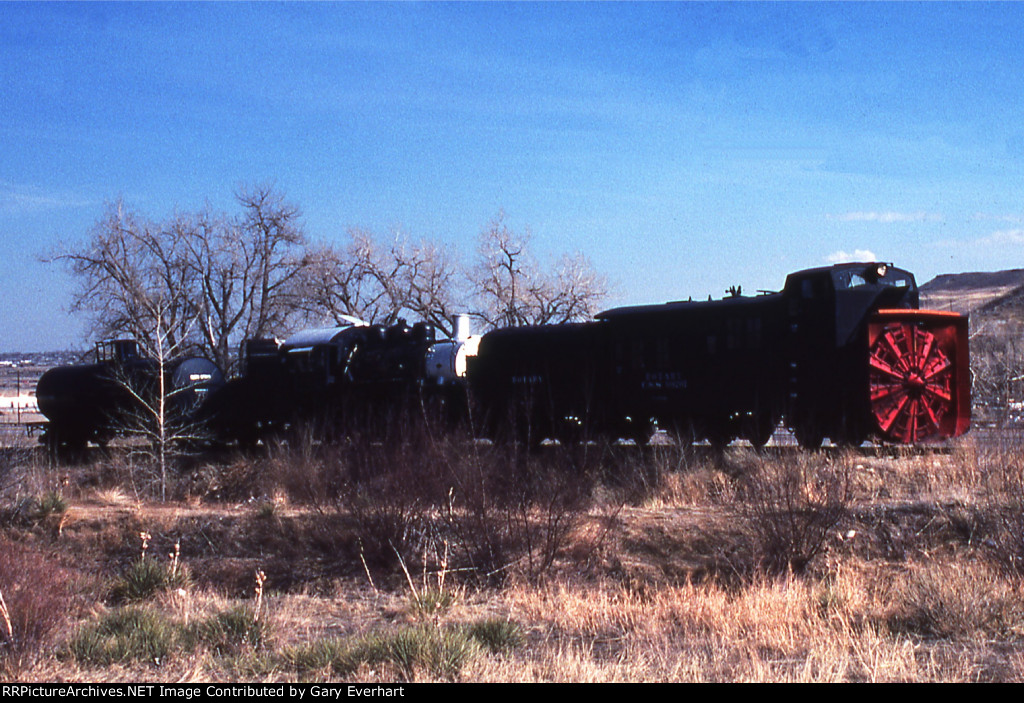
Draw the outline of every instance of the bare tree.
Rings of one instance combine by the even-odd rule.
[[[144,345],[152,345],[154,330],[160,329],[170,344],[177,347],[187,344],[198,311],[192,294],[191,272],[184,240],[176,230],[168,231],[128,211],[123,202],[119,200],[111,204],[93,229],[90,240],[81,248],[58,253],[54,258],[66,262],[80,282],[80,288],[73,298],[72,311],[92,312],[94,334],[99,337],[130,336]]]
[[[593,268],[588,259],[578,252],[574,255],[566,255],[559,261],[553,274],[548,276],[542,283],[542,289],[534,293],[538,312],[537,322],[541,324],[568,322],[590,318],[596,313],[608,294],[608,286],[607,279]]]
[[[236,197],[243,210],[237,218],[205,211],[176,215],[163,225],[152,223],[129,211],[120,200],[111,205],[93,230],[86,245],[60,253],[54,258],[65,261],[81,284],[71,308],[94,313],[93,332],[98,337],[129,336],[152,348],[154,331],[160,329],[170,347],[183,351],[201,350],[226,370],[232,363],[231,349],[244,338],[269,336],[287,331],[300,307],[302,272],[311,262],[297,208],[269,185],[238,190]]]
[[[475,307],[475,315],[491,326],[499,327],[567,322],[589,318],[607,296],[608,284],[583,255],[564,256],[551,271],[544,271],[529,252],[529,233],[518,234],[509,228],[500,214],[481,234],[477,264],[466,271],[440,244],[427,240],[413,242],[399,232],[393,234],[389,245],[382,246],[371,232],[358,229],[349,230],[349,244],[345,248],[323,245],[310,258],[314,261],[305,272],[304,295],[308,317],[341,321],[343,315],[353,315],[372,323],[390,324],[400,317],[427,321],[448,335],[453,334],[452,321],[455,315]],[[472,295],[466,289],[467,283],[476,291]]]
[[[544,272],[529,252],[530,233],[517,234],[506,225],[502,213],[482,231],[478,250],[479,262],[473,273],[479,305],[476,315],[492,326],[499,327],[557,323],[586,319],[594,314],[598,305],[608,296],[607,280],[595,271],[587,259],[581,255],[563,257],[553,272]]]
[[[973,402],[980,415],[977,420],[993,422],[1003,425],[1008,423],[1017,424],[1024,420],[1024,412],[1021,408],[1024,403],[1024,345],[1021,341],[1024,336],[1024,324],[1014,318],[1002,319],[980,316],[971,320],[972,330],[970,337]]]
[[[417,319],[430,323],[450,336],[454,333],[453,319],[458,310],[456,299],[459,293],[460,276],[457,268],[444,249],[436,243],[425,241],[413,244],[398,239],[392,244],[388,259],[393,275],[390,279],[395,289],[390,296],[396,308],[407,312]]]
[[[201,312],[201,323],[198,328],[202,348],[224,369],[230,368],[232,361],[231,349],[242,339],[269,336],[285,332],[301,306],[300,284],[303,271],[312,264],[298,220],[300,211],[267,185],[240,191],[236,196],[244,211],[241,217],[231,218],[206,211],[177,218],[168,229],[187,243],[193,295]]]
[[[300,213],[296,206],[287,202],[272,186],[263,185],[239,190],[235,196],[243,208],[243,216],[238,226],[242,233],[240,253],[244,262],[244,280],[251,285],[251,293],[245,300],[246,314],[245,337],[259,337],[280,331],[287,323],[296,307],[297,284],[303,270],[310,262],[305,248],[307,241],[299,223]]]
[[[154,318],[155,327],[146,336],[146,342],[138,347],[144,359],[145,370],[139,373],[138,366],[133,374],[131,366],[117,366],[112,380],[128,394],[131,400],[125,416],[118,419],[122,426],[119,431],[145,438],[149,444],[155,460],[162,501],[166,499],[166,493],[169,459],[182,442],[199,438],[199,429],[189,419],[188,409],[181,402],[181,394],[191,392],[191,387],[186,384],[175,385],[170,379],[173,361],[182,356],[181,342],[174,342],[161,324],[161,315]]]
[[[242,212],[234,217],[206,210],[177,214],[161,225],[129,211],[120,200],[109,206],[84,245],[60,253],[53,258],[66,262],[80,283],[71,308],[93,313],[95,337],[129,336],[152,349],[158,329],[166,345],[182,352],[202,351],[227,372],[233,365],[232,351],[241,340],[285,334],[297,323],[328,319],[340,324],[348,314],[374,323],[389,324],[401,318],[427,321],[451,336],[454,314],[475,308],[475,315],[494,327],[557,323],[588,318],[607,295],[608,284],[582,255],[565,256],[550,270],[544,270],[529,253],[529,233],[512,232],[500,214],[481,234],[476,266],[465,270],[447,248],[428,240],[414,241],[397,232],[383,245],[370,232],[352,228],[347,245],[310,245],[301,227],[299,210],[270,185],[241,188],[235,195]]]
[[[526,252],[529,234],[518,236],[504,224],[504,213],[500,213],[481,234],[478,250],[479,262],[475,277],[482,306],[477,314],[487,323],[496,327],[502,327],[526,325],[532,322],[529,300],[532,262],[527,258]]]
[[[329,320],[342,325],[345,316],[354,316],[372,323],[382,322],[391,309],[390,293],[382,284],[376,259],[377,251],[371,233],[352,228],[348,233],[350,241],[344,248],[331,244],[321,244],[311,249],[309,266],[304,269],[300,286],[301,307],[307,320]]]
[[[453,332],[452,319],[457,309],[459,272],[445,251],[435,243],[423,241],[414,244],[401,234],[395,234],[389,246],[383,248],[369,231],[353,228],[349,233],[349,245],[344,248],[324,244],[310,254],[311,263],[304,273],[303,294],[305,310],[309,318],[330,319],[340,324],[344,315],[351,315],[372,323],[391,324],[401,317],[430,322],[449,335]]]

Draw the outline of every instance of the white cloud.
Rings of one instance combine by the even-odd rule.
[[[840,221],[849,222],[863,222],[896,223],[933,221],[942,220],[941,214],[922,212],[890,212],[850,212],[837,215],[831,217]]]
[[[55,209],[87,206],[93,204],[88,200],[67,192],[47,191],[36,186],[17,184],[6,181],[0,181],[0,212],[17,215],[35,213]]]
[[[1013,223],[1020,223],[1024,222],[1024,216],[1017,214],[997,214],[978,212],[973,215],[972,219],[976,221],[991,221]]]
[[[872,251],[864,249],[856,249],[851,253],[840,251],[836,251],[830,254],[826,257],[826,261],[831,264],[847,263],[852,262],[870,262],[877,261],[878,258]]]
[[[988,245],[1019,245],[1024,244],[1024,229],[1008,229],[1004,230],[999,230],[994,232],[989,235],[976,240],[977,244]]]

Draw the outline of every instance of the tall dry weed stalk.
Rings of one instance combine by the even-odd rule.
[[[254,625],[259,622],[263,608],[263,603],[264,585],[266,578],[265,573],[261,570],[255,571],[255,602],[253,620]]]
[[[0,592],[0,619],[4,623],[5,638],[10,643],[14,643],[14,634],[9,612],[1,589]]]
[[[174,549],[175,550],[168,555],[170,563],[170,576],[172,580],[176,579],[178,577],[180,553],[180,539],[175,542]]]
[[[1004,439],[1002,444],[986,448],[977,452],[980,471],[984,477],[984,488],[982,498],[977,507],[980,519],[988,527],[988,534],[983,543],[987,553],[994,563],[1006,572],[1018,576],[1024,575],[1024,445],[1018,437],[1011,441]]]

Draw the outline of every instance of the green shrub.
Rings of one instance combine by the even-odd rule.
[[[65,513],[67,506],[65,500],[57,493],[52,491],[39,498],[37,504],[37,516],[40,520],[44,519],[50,515],[61,515]]]
[[[16,497],[11,503],[0,508],[0,526],[27,528],[35,527],[44,522],[51,516],[60,516],[66,512],[66,502],[58,493],[51,491],[40,497],[25,495]]]
[[[335,665],[341,661],[348,650],[348,646],[344,641],[337,639],[323,639],[307,643],[285,647],[280,655],[290,668],[302,673],[322,671],[328,673],[343,675],[350,671]]]
[[[456,595],[452,591],[440,587],[430,586],[410,594],[410,607],[414,615],[421,619],[428,620],[446,613],[456,601]]]
[[[476,645],[460,628],[447,628],[441,629],[429,626],[402,629],[387,639],[387,649],[390,660],[399,667],[406,676],[412,678],[418,668],[423,668],[439,678],[452,679],[456,678],[465,664],[476,653]]]

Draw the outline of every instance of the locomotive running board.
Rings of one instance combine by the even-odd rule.
[[[881,309],[871,317],[868,324],[868,361],[870,404],[877,431],[885,440],[906,444],[947,439],[961,435],[969,429],[971,414],[970,376],[968,342],[968,319],[966,315],[944,311],[901,309]]]

